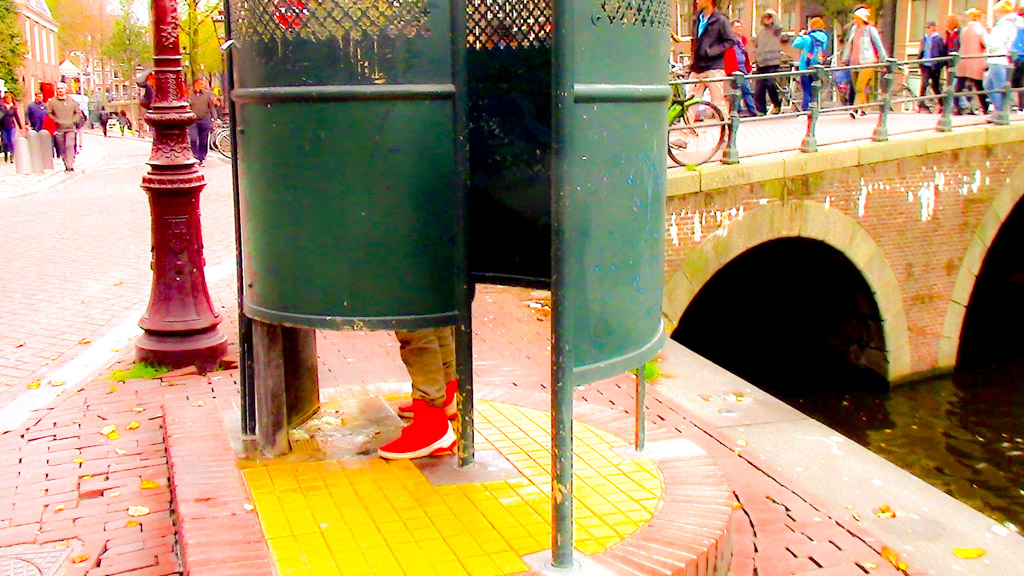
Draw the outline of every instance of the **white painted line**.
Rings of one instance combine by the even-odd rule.
[[[10,432],[20,427],[35,411],[45,407],[67,391],[76,391],[90,381],[97,372],[109,366],[120,351],[143,332],[138,326],[138,322],[148,305],[126,312],[122,322],[108,333],[90,345],[67,364],[40,379],[41,385],[38,389],[27,390],[0,410],[0,434]],[[207,284],[219,281],[226,275],[235,271],[235,262],[231,260],[206,268]],[[51,382],[64,382],[59,386],[51,386]]]

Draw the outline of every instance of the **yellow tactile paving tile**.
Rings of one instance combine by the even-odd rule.
[[[364,574],[486,576],[512,574],[529,570],[520,557],[550,548],[550,421],[547,413],[508,404],[480,402],[475,415],[477,449],[497,449],[523,476],[517,479],[434,487],[410,461],[385,461],[377,458],[278,463],[248,467],[242,471],[280,575],[315,575],[343,576]],[[627,444],[609,433],[575,421],[574,426],[574,547],[586,554],[600,553],[636,531],[649,520],[661,499],[662,485],[656,465],[648,459],[623,460],[612,449]]]

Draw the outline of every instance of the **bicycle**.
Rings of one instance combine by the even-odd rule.
[[[724,145],[726,139],[725,116],[721,110],[712,103],[701,99],[701,90],[690,96],[685,95],[683,85],[674,84],[668,114],[668,132],[667,137],[669,157],[679,166],[694,166],[702,164],[714,157]]]
[[[213,129],[210,133],[209,140],[209,147],[215,150],[227,158],[231,158],[233,152],[229,126],[223,125]]]

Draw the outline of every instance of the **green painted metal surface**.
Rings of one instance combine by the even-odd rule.
[[[244,313],[264,322],[318,328],[409,329],[455,323],[460,281],[460,240],[457,228],[461,185],[457,163],[456,113],[451,4],[425,1],[384,4],[340,3],[314,4],[286,0],[276,3],[235,3],[232,19],[238,166],[245,291]]]
[[[595,1],[566,3],[556,8],[554,120],[555,147],[553,188],[554,262],[553,302],[555,318],[555,351],[568,384],[584,384],[625,372],[653,358],[666,340],[661,319],[666,162],[665,117],[670,91],[667,82],[669,7],[668,2],[609,3]]]

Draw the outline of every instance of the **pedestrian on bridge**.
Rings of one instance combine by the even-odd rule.
[[[988,108],[988,97],[982,92],[983,88],[982,82],[987,66],[985,59],[981,57],[985,51],[983,39],[986,32],[983,23],[985,16],[985,12],[977,8],[971,8],[965,12],[970,21],[961,29],[960,40],[960,53],[961,59],[956,68],[956,81],[955,90],[958,94],[968,88],[972,91],[979,92],[977,96],[983,111]],[[955,103],[954,114],[959,115],[966,111],[973,114],[972,106],[968,105],[968,97],[959,97]]]
[[[728,115],[728,105],[724,95],[724,63],[725,53],[735,44],[734,36],[728,18],[716,8],[715,0],[697,0],[697,12],[691,24],[691,78],[707,81],[697,85],[697,94],[703,93],[704,87],[708,90],[711,102]]]
[[[774,11],[769,9],[764,12],[761,17],[759,30],[755,38],[755,56],[758,74],[767,74],[776,73],[781,70],[782,44],[783,40],[781,27],[777,24],[777,15]],[[767,100],[770,99],[773,106],[771,114],[778,114],[782,112],[782,104],[776,77],[758,79],[755,95],[755,101],[759,114],[764,115],[768,113]]]
[[[1011,63],[1008,56],[1017,34],[1017,30],[1024,25],[1020,17],[1014,11],[1014,0],[1001,0],[992,7],[996,21],[990,32],[982,36],[986,49],[988,70],[983,83],[985,90],[990,91],[990,99],[993,104],[993,113],[997,113],[1003,108],[1003,95],[1002,91],[1009,81],[1010,67]]]
[[[888,58],[887,52],[882,44],[878,30],[871,23],[871,11],[867,6],[861,5],[853,11],[853,23],[846,41],[842,58],[845,65],[854,66],[876,64]],[[862,106],[868,102],[868,94],[869,86],[875,75],[876,70],[872,68],[865,68],[852,71],[853,82],[855,93],[854,106],[860,107],[850,111],[851,117],[866,116],[866,112]]]
[[[925,33],[921,41],[918,55],[920,60],[925,60],[937,58],[943,58],[948,55],[945,40],[939,35],[936,22],[930,21],[926,23]],[[919,96],[923,98],[927,95],[929,86],[937,97],[942,95],[941,81],[942,71],[946,64],[945,60],[938,62],[923,62],[919,64],[921,75],[921,81]],[[931,108],[923,99],[918,106],[918,112],[931,112]],[[941,111],[941,100],[936,100],[939,104]]]
[[[826,66],[828,59],[828,47],[829,37],[825,29],[825,21],[820,17],[813,17],[809,23],[810,31],[803,31],[791,42],[794,48],[801,50],[798,70],[809,70],[816,66]],[[803,97],[801,108],[804,112],[809,109],[814,77],[808,74],[800,75]]]
[[[737,19],[732,22],[732,28],[734,35],[734,43],[732,48],[726,52],[724,61],[726,77],[738,71],[746,75],[750,74],[752,69],[750,57],[747,48],[747,38],[743,34],[743,28],[742,21]],[[757,112],[753,91],[750,80],[745,77],[740,85],[741,97],[740,106],[738,112],[740,116],[755,116]]]

